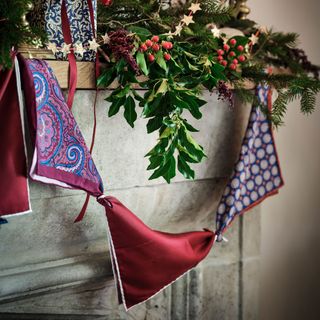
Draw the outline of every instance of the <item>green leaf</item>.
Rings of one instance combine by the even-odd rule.
[[[171,164],[170,160],[169,162],[167,162],[163,165],[158,168],[149,178],[149,180],[152,180],[161,177],[159,176],[163,176],[170,170]]]
[[[185,126],[188,131],[193,132],[198,132],[200,131],[196,129],[190,124],[185,120],[184,123]]]
[[[165,118],[164,120],[163,118],[163,122],[167,127],[174,128],[176,127],[176,123],[174,122],[169,118]]]
[[[122,57],[122,59],[118,61],[115,67],[118,75],[122,72],[127,64],[127,63]]]
[[[179,172],[183,174],[183,176],[187,179],[194,179],[195,175],[195,173],[190,167],[184,159],[184,158],[179,155],[178,158],[178,168]]]
[[[167,79],[163,79],[156,93],[156,95],[162,94],[167,92],[168,88],[168,81]]]
[[[186,152],[186,149],[178,145],[179,153],[180,157],[182,157],[186,162],[193,163],[198,163],[197,159],[193,158],[191,155]]]
[[[150,163],[148,167],[147,166],[147,170],[152,170],[158,167],[159,167],[163,160],[163,157],[159,155],[154,155],[156,156],[151,156],[149,159]]]
[[[194,118],[199,119],[202,117],[202,113],[200,112],[199,107],[196,101],[190,97],[186,102],[188,106],[188,109],[193,116]]]
[[[181,146],[182,147],[184,148],[186,153],[190,155],[191,158],[195,160],[199,163],[205,156],[201,146],[197,144],[195,140],[193,139],[189,133],[185,131],[185,128],[181,127],[179,130],[178,134]]]
[[[153,116],[155,112],[158,108],[162,99],[162,96],[157,96],[153,101],[145,103],[144,107],[143,108],[143,113],[142,111],[143,116],[148,117]]]
[[[114,73],[114,68],[112,68],[108,70],[108,68],[97,80],[97,86],[100,87],[108,87],[114,80],[116,76]]]
[[[169,139],[165,138],[166,139],[161,139],[153,149],[148,152],[145,156],[154,156],[158,155],[162,153],[164,153],[165,150],[168,145],[169,141]]]
[[[174,131],[172,128],[168,127],[167,127],[160,136],[159,139],[167,138],[171,136]]]
[[[137,63],[142,72],[146,75],[150,74],[149,73],[149,70],[146,63],[145,56],[143,52],[138,51],[136,57]]]
[[[163,56],[163,52],[162,51],[158,51],[158,53],[156,55],[156,62],[166,73],[168,69],[168,68],[167,64]]]
[[[137,118],[137,114],[135,110],[135,103],[134,99],[130,96],[128,96],[125,102],[124,106],[125,110],[124,112],[124,116],[128,123],[131,127],[134,127],[134,123]]]
[[[126,96],[130,90],[130,84],[127,84],[119,93],[114,96],[117,98],[121,98]]]
[[[145,37],[150,37],[152,34],[149,30],[141,27],[135,26],[130,26],[128,29],[134,33],[135,33],[140,37],[147,38]]]
[[[167,182],[168,183],[170,183],[170,181],[174,176],[175,178],[176,172],[176,162],[174,157],[172,156],[171,156],[167,163],[169,163],[170,164],[168,169],[166,173],[162,175],[163,177]]]
[[[161,117],[155,117],[149,120],[147,124],[147,132],[150,133],[160,128],[162,124],[162,119],[164,119],[160,116]]]
[[[118,99],[114,101],[113,101],[109,108],[108,115],[110,117],[111,117],[118,113],[118,112],[120,108],[125,102],[126,101],[125,97],[123,97]]]

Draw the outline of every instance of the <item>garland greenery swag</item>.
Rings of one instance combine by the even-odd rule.
[[[98,49],[100,58],[106,66],[98,80],[99,87],[105,88],[114,82],[118,86],[104,99],[110,103],[108,112],[109,117],[116,115],[121,109],[128,124],[133,127],[138,115],[137,111],[148,119],[147,132],[159,131],[159,139],[154,148],[147,153],[150,163],[147,169],[153,171],[149,179],[162,177],[169,183],[178,170],[186,179],[193,179],[195,175],[191,165],[201,162],[206,156],[203,147],[196,142],[192,134],[198,131],[184,118],[183,113],[187,111],[196,119],[202,118],[201,107],[207,103],[201,99],[202,89],[217,90],[219,98],[226,101],[232,106],[235,93],[243,102],[258,103],[254,91],[247,88],[245,84],[249,81],[255,85],[268,84],[279,93],[271,111],[265,110],[275,126],[282,125],[288,102],[299,99],[302,113],[309,114],[314,110],[316,102],[316,94],[320,91],[319,68],[311,63],[302,49],[297,48],[298,34],[275,32],[270,29],[259,27],[254,21],[237,19],[236,7],[219,0],[180,1],[181,3],[168,9],[168,1],[160,0],[99,0],[98,5]],[[21,20],[22,14],[27,11],[30,0],[11,0],[0,3],[0,66],[10,67],[10,47],[25,43],[34,43],[35,39],[44,40],[43,33],[37,26],[25,27]],[[270,73],[271,68],[284,68],[285,73]],[[143,95],[138,87],[145,90]]]
[[[119,86],[105,99],[111,103],[108,114],[111,118],[123,107],[125,120],[133,127],[137,116],[138,107],[142,116],[149,119],[147,125],[147,132],[159,131],[158,143],[147,154],[150,163],[147,169],[153,171],[149,179],[164,178],[168,183],[176,174],[176,168],[188,179],[193,179],[195,174],[190,164],[200,163],[206,155],[202,147],[193,138],[192,133],[199,131],[191,126],[183,116],[183,112],[187,111],[196,119],[202,118],[201,107],[207,102],[201,99],[201,90],[206,89],[211,91],[217,89],[219,98],[228,101],[232,107],[234,93],[245,102],[258,103],[253,90],[248,90],[245,84],[248,80],[256,84],[267,84],[277,89],[278,95],[271,112],[266,110],[275,126],[282,124],[288,102],[299,98],[302,113],[309,114],[314,110],[316,95],[320,88],[318,68],[309,62],[303,50],[296,48],[298,34],[277,32],[259,27],[253,21],[235,19],[235,8],[214,0],[205,0],[196,2],[188,1],[184,4],[165,10],[162,1],[148,0],[120,0],[111,2],[107,0],[100,3],[98,11],[99,21],[99,31],[103,39],[101,46],[108,65],[98,80],[99,86],[106,87],[116,80]],[[228,36],[224,31],[223,27],[235,28],[242,31],[242,35]],[[286,74],[274,74],[265,71],[271,67],[282,67],[287,69]],[[143,96],[136,90],[137,84],[146,90]],[[137,75],[147,76],[141,80]],[[230,87],[236,89],[231,92]]]

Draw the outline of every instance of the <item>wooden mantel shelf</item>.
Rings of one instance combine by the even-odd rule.
[[[68,89],[69,61],[55,60],[53,55],[51,51],[46,49],[40,49],[32,47],[27,45],[25,46],[20,46],[19,51],[27,58],[31,58],[31,57],[45,60],[53,70],[54,73],[58,80],[59,84],[62,89]],[[95,69],[95,63],[91,62],[77,61],[77,89],[84,89],[91,90],[96,88]],[[248,81],[244,86],[249,90],[254,88],[254,84]],[[115,89],[117,85],[116,81],[110,85],[109,89]],[[141,76],[141,80],[146,80],[145,76]],[[141,88],[137,86],[137,89]]]
[[[77,62],[77,89],[96,89],[95,68],[95,62]],[[56,76],[61,88],[66,90],[68,87],[68,83],[69,65],[68,61],[46,60],[49,65],[53,70],[53,71]],[[254,84],[248,81],[244,86],[249,90],[254,88]],[[116,81],[110,85],[109,89],[115,89],[117,86]],[[144,75],[140,77],[145,79]]]
[[[95,68],[95,62],[86,62],[78,61],[77,64],[77,89],[96,89]],[[58,80],[59,84],[62,89],[68,89],[69,61],[47,60],[46,61],[53,70],[54,73]]]

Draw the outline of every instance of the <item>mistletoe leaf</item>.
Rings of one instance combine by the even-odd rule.
[[[125,102],[124,106],[125,110],[124,112],[124,116],[128,123],[132,128],[134,127],[134,123],[137,118],[137,114],[135,110],[135,103],[134,99],[130,96],[128,96]]]
[[[146,63],[145,56],[143,52],[138,51],[137,55],[136,56],[137,63],[142,72],[147,76],[149,75],[149,70]]]

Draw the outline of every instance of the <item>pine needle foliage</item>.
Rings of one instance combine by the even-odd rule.
[[[42,30],[36,27],[28,26],[23,25],[22,21],[22,17],[28,10],[28,6],[33,2],[30,0],[12,0],[8,1],[0,1],[0,65],[4,68],[9,68],[12,66],[10,53],[12,48],[17,48],[21,44],[25,43],[30,44],[34,43],[35,39],[39,38],[43,39],[45,38],[44,34]]]

